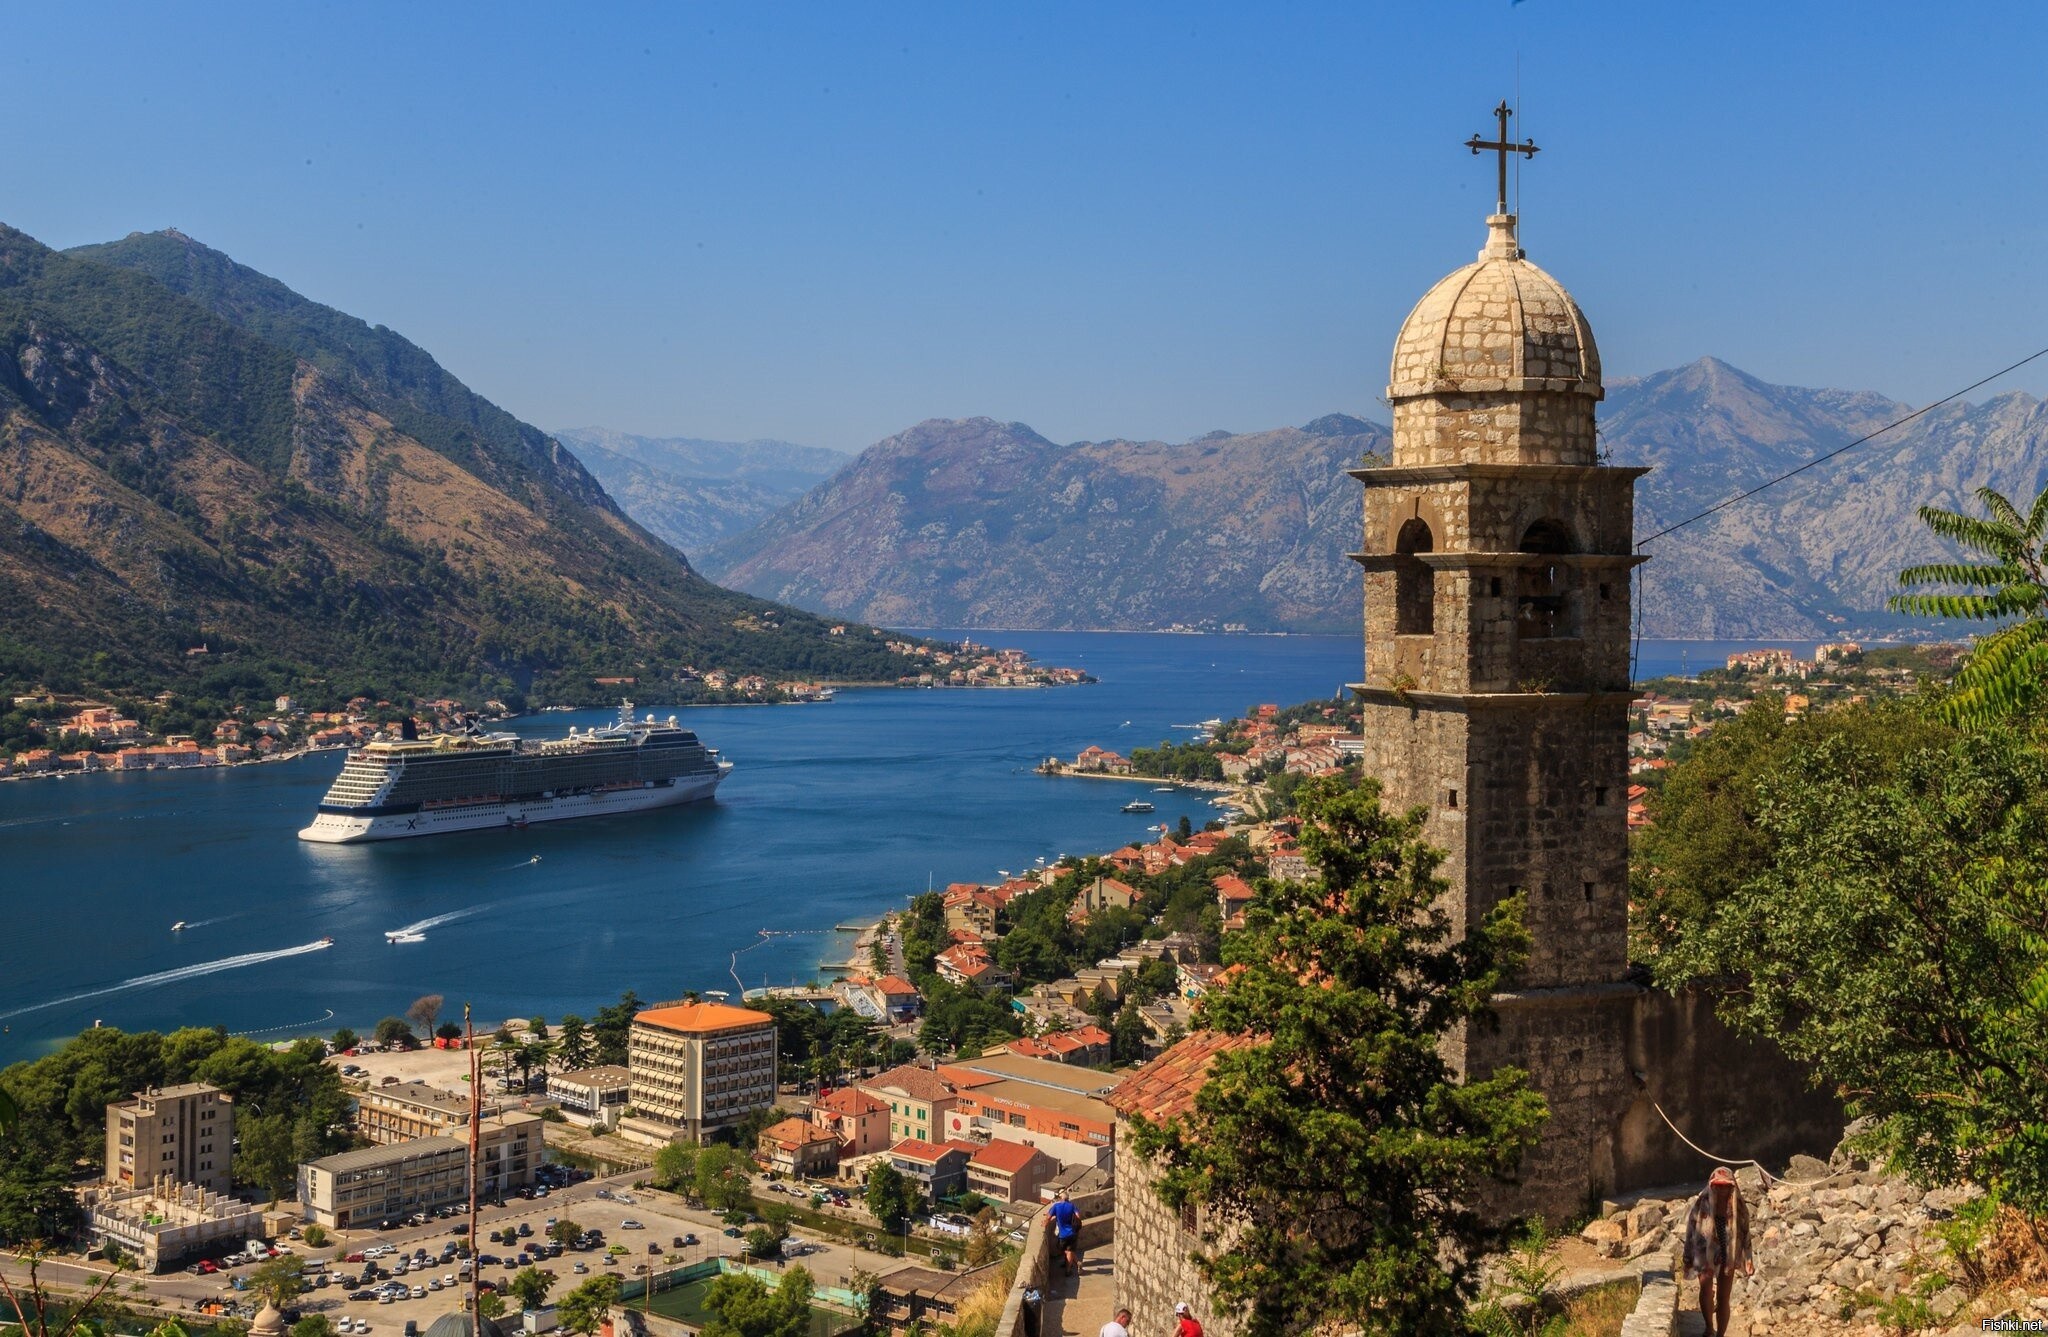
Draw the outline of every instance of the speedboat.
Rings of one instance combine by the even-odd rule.
[[[331,947],[334,943],[334,939],[330,936],[326,937],[322,937],[319,941],[320,947]]]
[[[175,933],[181,931],[187,927],[187,921],[179,920],[171,926],[171,931]]]

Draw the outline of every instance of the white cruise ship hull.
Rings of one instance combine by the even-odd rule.
[[[488,802],[427,808],[411,813],[362,816],[323,812],[297,834],[302,841],[337,844],[399,839],[472,830],[513,828],[527,824],[642,811],[712,798],[725,773],[721,770],[708,774],[681,776],[666,784],[654,783],[516,802]]]

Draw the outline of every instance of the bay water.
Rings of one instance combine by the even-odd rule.
[[[646,998],[807,981],[850,951],[851,935],[835,927],[871,921],[929,885],[991,880],[1067,853],[1104,852],[1186,815],[1198,826],[1216,813],[1206,792],[1034,775],[1036,763],[1095,743],[1121,751],[1190,736],[1185,724],[1331,694],[1361,673],[1357,637],[978,632],[978,638],[1096,674],[1096,685],[1039,690],[851,689],[824,705],[691,708],[674,712],[736,765],[714,802],[651,813],[357,846],[308,845],[295,839],[343,762],[340,753],[209,771],[65,777],[0,784],[0,1063],[38,1054],[97,1021],[131,1030],[208,1024],[263,1037],[368,1027],[429,992],[445,996],[445,1016],[471,1002],[480,1021],[591,1012],[630,987]],[[1646,641],[1638,673],[1646,677],[1710,663],[1744,645]],[[549,737],[606,721],[607,711],[521,718],[509,727]],[[425,935],[419,943],[388,944],[384,933],[412,926]],[[1121,805],[1140,796],[1157,804],[1153,815],[1122,814]]]

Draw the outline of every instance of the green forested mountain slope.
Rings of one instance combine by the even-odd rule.
[[[544,434],[476,396],[405,339],[324,307],[173,232],[62,254],[0,226],[0,679],[65,686],[171,685],[222,672],[282,685],[315,679],[367,688],[589,694],[595,674],[662,680],[682,664],[797,676],[892,679],[908,667],[868,635],[828,636],[824,621],[712,586],[621,512],[573,456]]]

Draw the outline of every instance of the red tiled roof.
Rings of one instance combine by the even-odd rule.
[[[830,1114],[858,1117],[883,1111],[887,1108],[885,1103],[864,1092],[852,1087],[844,1087],[833,1091],[813,1102],[813,1109],[822,1109]]]
[[[837,1142],[837,1137],[804,1119],[792,1117],[780,1121],[763,1130],[760,1138],[788,1146],[796,1147],[819,1142]]]
[[[970,1159],[972,1164],[1001,1173],[1016,1174],[1028,1166],[1034,1157],[1040,1154],[1036,1148],[1019,1143],[998,1140],[994,1140],[977,1148]]]
[[[1255,898],[1256,893],[1252,887],[1234,874],[1224,874],[1212,879],[1212,885],[1222,899],[1229,901],[1249,901]]]
[[[863,1090],[894,1088],[914,1099],[928,1102],[947,1098],[957,1093],[954,1084],[931,1070],[907,1064],[889,1070],[859,1084]]]
[[[914,984],[900,977],[888,975],[873,983],[886,995],[908,995],[915,996],[918,992]]]
[[[1120,1115],[1141,1114],[1153,1120],[1167,1120],[1189,1112],[1216,1056],[1225,1051],[1249,1047],[1256,1042],[1249,1036],[1200,1030],[1184,1039],[1120,1082],[1107,1096],[1107,1101]]]
[[[636,1014],[634,1021],[676,1032],[697,1033],[774,1023],[771,1014],[715,1003],[698,1002],[648,1010]]]

